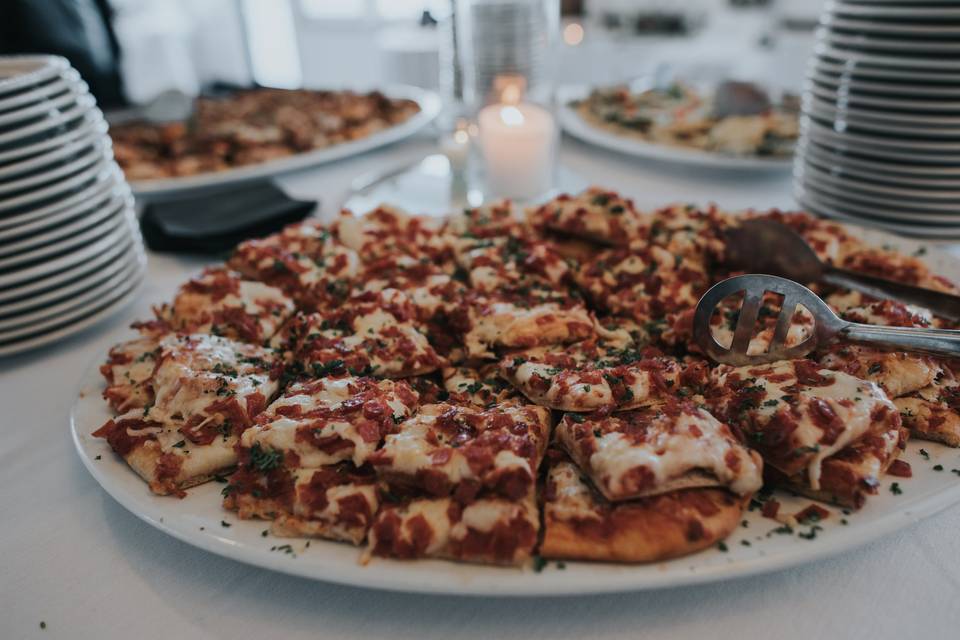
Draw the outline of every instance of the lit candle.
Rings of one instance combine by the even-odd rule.
[[[490,105],[482,109],[478,115],[479,137],[486,173],[487,188],[493,196],[518,199],[532,198],[547,192],[552,187],[554,146],[556,137],[556,129],[553,117],[546,109],[533,104],[518,102],[519,95],[504,90],[501,103]]]

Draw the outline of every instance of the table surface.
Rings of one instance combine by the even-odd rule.
[[[132,319],[149,317],[151,304],[170,299],[177,285],[204,263],[152,253],[146,289],[135,304],[107,322],[69,340],[33,353],[0,361],[0,396],[5,416],[0,422],[0,638],[192,638],[197,637],[262,638],[470,638],[474,637],[575,638],[741,638],[773,633],[779,638],[899,638],[922,631],[927,638],[955,637],[960,626],[960,505],[844,556],[777,573],[708,586],[609,596],[511,600],[419,596],[346,588],[256,569],[200,551],[158,532],[125,510],[102,491],[77,458],[68,433],[68,415],[81,376],[121,336]],[[715,202],[727,208],[792,206],[789,175],[752,177],[663,166],[625,158],[564,138],[560,158],[565,167],[592,182],[623,191],[644,208],[672,201]],[[355,176],[412,161],[435,149],[423,139],[283,178],[282,183],[291,195],[323,199],[325,214],[339,206]]]

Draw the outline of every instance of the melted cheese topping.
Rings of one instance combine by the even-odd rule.
[[[607,418],[589,419],[577,423],[567,415],[557,428],[556,436],[570,454],[593,478],[597,486],[608,499],[615,500],[670,491],[678,480],[688,481],[691,473],[708,473],[713,477],[707,484],[725,487],[741,496],[753,493],[762,486],[761,467],[746,448],[738,443],[727,426],[702,409],[686,403],[676,411],[649,410],[631,414],[615,414]],[[638,487],[636,477],[637,470],[650,477],[649,483]]]
[[[768,366],[735,368],[722,366],[712,372],[713,380],[721,386],[727,385],[731,379],[745,381],[761,390],[759,406],[749,408],[747,431],[762,433],[775,417],[783,411],[796,426],[782,442],[778,442],[775,452],[782,461],[791,458],[807,460],[806,467],[810,487],[815,490],[820,489],[820,475],[822,462],[883,424],[876,424],[872,414],[879,408],[895,412],[895,408],[879,386],[842,372],[823,369],[815,372],[828,380],[827,384],[816,386],[799,384],[795,370],[795,361],[781,361]],[[813,413],[821,413],[819,403],[825,403],[836,419],[833,423],[838,430],[832,443],[826,440],[825,431]]]
[[[301,467],[312,468],[350,460],[357,466],[363,465],[379,444],[379,438],[371,440],[365,439],[358,429],[360,422],[371,423],[367,418],[354,414],[339,419],[335,417],[319,419],[309,416],[310,411],[334,412],[343,407],[344,403],[356,397],[357,390],[363,388],[356,378],[331,379],[327,378],[304,385],[293,385],[286,394],[272,403],[259,418],[257,425],[245,431],[241,437],[241,445],[247,449],[257,444],[281,451],[296,453]],[[391,421],[396,422],[411,416],[416,407],[406,405],[394,391],[394,382],[382,381],[377,384],[378,393],[373,398],[384,401],[392,410]],[[321,450],[309,439],[298,438],[298,432],[305,427],[311,429],[318,440],[337,437],[349,442],[351,446],[328,451]],[[286,416],[284,409],[296,406],[302,416]]]
[[[151,417],[172,420],[207,414],[207,408],[218,401],[233,397],[245,408],[245,398],[258,393],[269,399],[277,389],[277,382],[270,379],[270,369],[274,359],[271,351],[252,345],[240,343],[221,337],[203,334],[194,334],[187,336],[170,336],[161,340],[161,361],[153,380],[156,396],[155,404],[151,411]]]
[[[603,516],[596,506],[598,506],[589,486],[585,482],[576,466],[569,462],[559,462],[552,466],[548,472],[547,481],[550,490],[544,507],[546,517],[558,520],[569,521],[602,520]]]
[[[494,357],[490,347],[496,346],[515,347],[528,347],[551,344],[561,344],[588,337],[592,331],[592,321],[585,309],[577,307],[566,309],[555,303],[534,304],[528,307],[522,307],[509,302],[494,302],[471,307],[469,312],[471,328],[464,338],[468,354],[474,357]]]

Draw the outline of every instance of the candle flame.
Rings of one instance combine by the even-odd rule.
[[[524,124],[525,119],[522,112],[516,106],[505,106],[500,109],[500,118],[504,124],[511,127],[520,126]]]

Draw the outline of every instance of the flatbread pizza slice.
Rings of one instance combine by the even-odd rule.
[[[590,261],[581,265],[576,275],[577,283],[595,307],[613,314],[628,316],[641,323],[647,322],[694,307],[709,284],[706,272],[700,263],[659,246],[642,242],[630,247],[611,249],[599,253]]]
[[[862,379],[877,383],[890,398],[897,398],[917,391],[933,384],[942,371],[942,365],[936,358],[919,354],[887,350],[847,343],[835,343],[819,356],[819,363],[826,368],[845,372]],[[896,302],[887,300],[872,303],[862,307],[849,308],[840,314],[844,319],[855,322],[888,326],[929,327],[930,323],[921,310]]]
[[[107,361],[99,368],[106,381],[106,387],[103,392],[103,397],[116,412],[124,413],[131,409],[144,407],[153,403],[154,394],[150,381],[153,376],[160,351],[159,345],[160,339],[159,335],[144,335],[139,338],[115,345],[109,350]]]
[[[526,211],[527,222],[536,230],[580,238],[605,245],[615,246],[629,244],[631,240],[638,238],[649,222],[635,207],[633,201],[609,190],[594,186],[576,195],[562,194],[539,206]]]
[[[703,268],[708,268],[723,260],[725,248],[724,232],[735,222],[735,218],[712,205],[705,209],[689,204],[675,204],[658,209],[653,212],[644,238],[645,242],[662,248],[674,255],[682,256],[688,261]]]
[[[394,504],[383,504],[370,530],[367,557],[374,556],[408,560],[423,558],[440,558],[473,563],[508,565],[522,565],[532,557],[537,541],[540,523],[538,510],[532,489],[528,494],[514,500],[493,496],[480,498],[464,503],[448,498],[418,498]]]
[[[900,441],[901,423],[899,412],[879,386],[843,372],[825,369],[810,360],[779,361],[770,365],[739,367],[720,366],[711,373],[711,402],[714,412],[742,431],[750,444],[762,455],[766,466],[791,479],[791,488],[804,487],[814,496],[826,492],[839,498],[853,498],[878,485],[880,476],[871,473],[882,472],[893,457],[884,464],[859,468],[848,474],[827,474],[827,461],[836,456],[844,457],[844,451],[874,437]],[[859,507],[863,500],[857,498],[848,506]]]
[[[745,504],[749,499],[718,488],[683,489],[623,502],[610,502],[595,489],[574,463],[559,455],[549,463],[543,497],[543,536],[538,553],[546,559],[602,561],[638,563],[661,561],[690,554],[707,548],[726,538],[740,525]]]
[[[415,325],[416,311],[407,296],[398,290],[387,289],[377,292],[366,292],[352,297],[338,307],[315,313],[295,315],[275,336],[271,344],[288,355],[303,371],[307,377],[354,375],[373,375],[379,377],[397,378],[427,374],[439,369],[445,363]]]
[[[741,496],[753,494],[762,486],[762,463],[758,454],[748,449],[739,442],[729,427],[690,401],[670,400],[660,405],[606,415],[566,413],[556,429],[555,439],[591,480],[606,499],[615,502],[651,496],[691,487],[720,487]]]
[[[894,402],[899,410],[904,426],[908,428],[912,436],[919,439],[939,442],[952,447],[960,447],[960,382],[950,367],[944,366],[940,373],[930,385],[907,395],[895,399]]]
[[[185,489],[207,482],[232,468],[236,462],[235,446],[237,442],[237,436],[228,432],[221,433],[211,440],[198,443],[186,437],[180,424],[154,419],[146,409],[138,408],[111,419],[92,434],[106,439],[110,446],[142,478],[147,482],[151,491],[160,495],[174,494],[183,497]]]
[[[237,436],[253,423],[255,417],[264,410],[277,391],[282,365],[272,350],[208,334],[172,334],[161,340],[158,361],[151,383],[155,394],[154,404],[149,409],[149,415],[165,422],[180,424],[179,429],[189,441],[197,445],[207,444],[229,434]]]
[[[565,259],[553,249],[549,243],[528,237],[508,236],[477,237],[467,235],[456,238],[455,245],[457,264],[468,276],[470,286],[476,291],[487,293],[522,290],[532,287],[543,290],[562,292],[567,289],[572,281],[572,273]]]
[[[453,264],[452,260],[453,254],[449,237],[443,233],[443,223],[439,218],[411,215],[399,209],[385,205],[380,206],[360,217],[344,210],[333,224],[332,229],[339,241],[357,253],[366,262],[403,255],[427,259],[452,271]]]
[[[380,477],[392,486],[423,491],[429,496],[444,497],[450,495],[460,502],[468,502],[482,492],[517,500],[532,490],[536,481],[538,469],[548,442],[550,426],[550,413],[546,408],[530,405],[509,403],[487,409],[473,406],[443,403],[423,406],[416,415],[400,423],[394,432],[386,436],[382,447],[367,458]]]
[[[517,399],[520,395],[511,384],[501,376],[499,367],[495,362],[477,367],[460,366],[456,367],[445,367],[442,371],[443,382],[447,397],[451,403],[460,404],[467,403],[482,407],[491,407],[507,401]]]
[[[224,491],[226,508],[236,510],[241,519],[256,518],[272,520],[271,529],[276,535],[317,537],[361,543],[379,506],[377,480],[366,460],[379,445],[384,435],[415,410],[418,401],[416,393],[404,382],[347,377],[328,378],[293,384],[258,417],[256,424],[242,434],[238,447],[240,464]]]
[[[647,355],[645,351],[632,346],[620,347],[606,345],[600,340],[592,339],[563,347],[541,348],[507,356],[500,363],[502,375],[534,403],[554,409],[579,412],[588,412],[600,409],[625,410],[664,401],[675,396],[678,390],[681,366],[675,359],[665,356]]]
[[[293,383],[257,417],[256,423],[241,435],[240,446],[248,449],[257,445],[266,450],[280,452],[285,460],[292,460],[296,467],[318,467],[351,460],[357,468],[362,466],[378,447],[384,436],[396,429],[396,425],[412,415],[418,404],[417,394],[405,382],[351,377],[329,378]]]
[[[278,289],[296,302],[299,308],[309,310],[323,308],[341,303],[350,293],[360,270],[360,259],[356,252],[338,242],[328,233],[324,232],[322,241],[310,242],[311,250],[309,254],[288,247],[300,248],[300,244],[288,238],[276,239],[250,240],[240,244],[226,264],[247,278],[261,282]]]
[[[264,344],[294,312],[294,302],[279,289],[260,282],[244,279],[240,274],[221,267],[209,268],[180,287],[172,303],[156,309],[157,317],[175,331],[186,333],[210,333],[245,342]]]
[[[593,319],[580,301],[563,296],[557,296],[550,292],[528,292],[520,295],[469,296],[464,307],[458,313],[453,322],[463,330],[463,342],[467,357],[475,359],[494,359],[497,355],[495,351],[551,345],[565,344],[589,338],[595,331]]]

